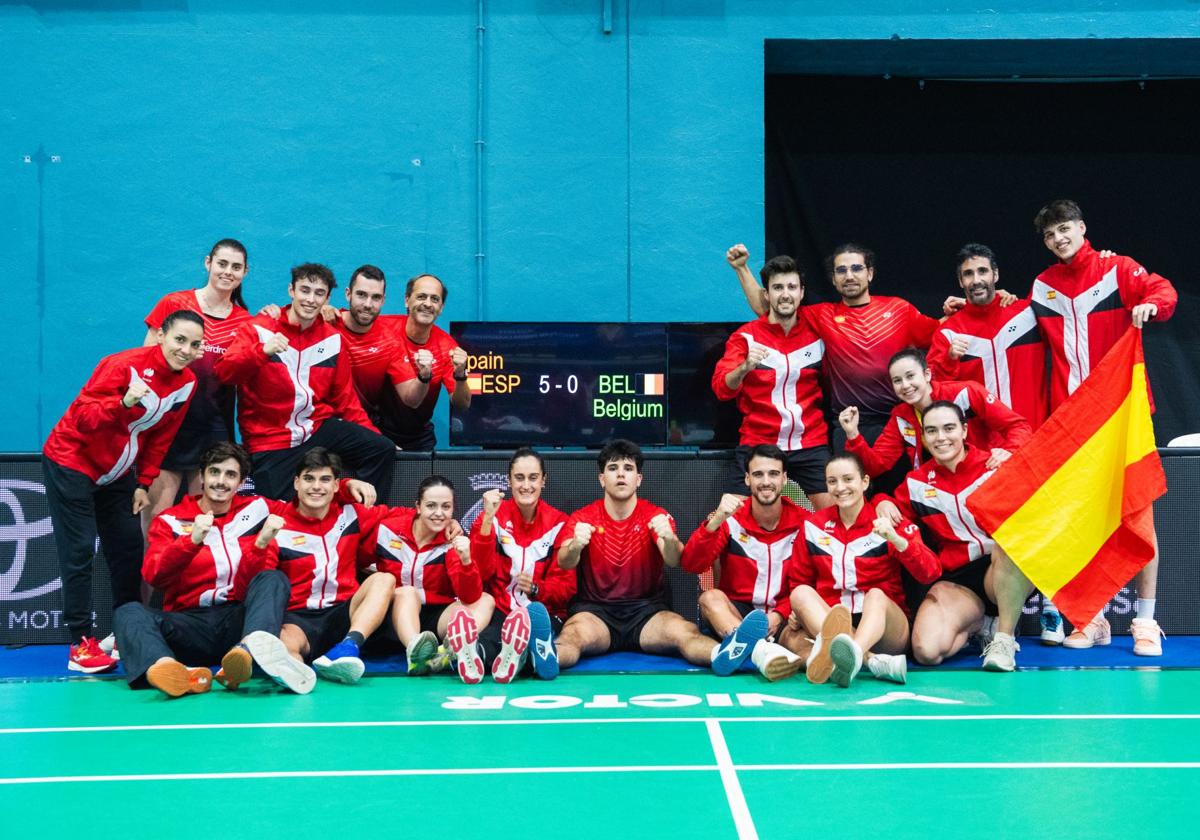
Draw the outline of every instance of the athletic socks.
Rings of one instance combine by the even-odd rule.
[[[1050,613],[1059,614],[1059,610],[1049,597],[1043,595],[1042,600],[1042,611],[1045,613]]]
[[[350,630],[343,641],[347,641],[353,643],[356,647],[361,648],[365,642],[365,637],[359,632]]]
[[[1148,599],[1138,598],[1135,605],[1136,613],[1136,619],[1153,620],[1154,618],[1156,599]]]

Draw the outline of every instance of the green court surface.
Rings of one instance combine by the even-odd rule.
[[[936,830],[962,837],[1098,837],[1119,831],[1140,837],[1194,837],[1195,804],[1200,792],[1200,671],[1128,671],[918,672],[902,687],[861,677],[848,691],[795,679],[773,685],[749,673],[725,679],[706,674],[565,675],[556,681],[466,687],[450,677],[369,677],[355,687],[323,683],[310,696],[294,696],[260,680],[235,694],[217,687],[209,695],[171,700],[114,680],[0,682],[0,837],[349,837],[562,838],[879,836],[928,838]]]

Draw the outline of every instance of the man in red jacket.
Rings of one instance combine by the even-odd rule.
[[[1087,228],[1078,205],[1070,200],[1054,200],[1041,209],[1033,222],[1044,243],[1059,261],[1036,277],[1029,297],[1051,359],[1050,406],[1053,411],[1072,393],[1130,326],[1139,329],[1152,320],[1165,321],[1173,315],[1179,296],[1170,281],[1144,268],[1130,257],[1097,253],[1085,237]],[[1135,655],[1160,656],[1162,631],[1154,618],[1157,585],[1158,553],[1135,577],[1137,591],[1136,616],[1131,626]],[[1111,643],[1111,630],[1102,612],[1062,642],[1066,647],[1083,648]]]
[[[42,451],[45,488],[62,574],[64,615],[70,632],[69,669],[93,674],[113,669],[115,662],[92,637],[92,566],[95,542],[98,534],[110,573],[114,608],[139,599],[143,539],[138,513],[149,504],[148,489],[160,471],[160,464],[183,419],[195,389],[195,376],[187,368],[201,353],[204,323],[198,314],[181,309],[165,317],[157,334],[158,344],[120,352],[102,360],[74,402],[53,429]]]
[[[320,316],[336,283],[332,271],[320,264],[305,264],[293,267],[289,293],[293,302],[276,317],[259,314],[241,327],[235,339],[215,369],[219,379],[238,386],[238,417],[243,440],[253,457],[255,490],[270,498],[291,497],[295,467],[309,450],[320,445],[341,455],[359,477],[386,493],[390,489],[395,446],[381,436],[364,411],[353,388],[349,359],[338,331]]]
[[[113,621],[129,685],[133,688],[152,686],[172,697],[209,691],[213,675],[207,667],[188,667],[184,662],[205,666],[221,658],[222,670],[216,678],[232,690],[250,677],[253,663],[290,690],[303,694],[312,690],[316,676],[310,668],[292,659],[278,637],[289,592],[288,578],[278,570],[256,571],[275,566],[277,554],[274,538],[284,519],[269,512],[268,502],[261,497],[236,495],[251,464],[249,455],[238,445],[220,441],[200,456],[201,493],[163,511],[151,523],[143,575],[163,596],[163,610],[148,609],[139,602],[126,603],[115,611]]]

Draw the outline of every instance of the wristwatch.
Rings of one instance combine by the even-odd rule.
[[[539,585],[536,582],[532,584],[530,591],[530,595],[533,599],[537,599],[539,595],[540,589]]]

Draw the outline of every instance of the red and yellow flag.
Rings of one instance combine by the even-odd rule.
[[[1051,599],[1075,626],[1084,626],[1155,555],[1152,502],[1164,493],[1167,485],[1155,444],[1140,330],[1130,328],[1070,397],[1052,415],[1025,445],[967,500],[969,509],[1030,580]]]

